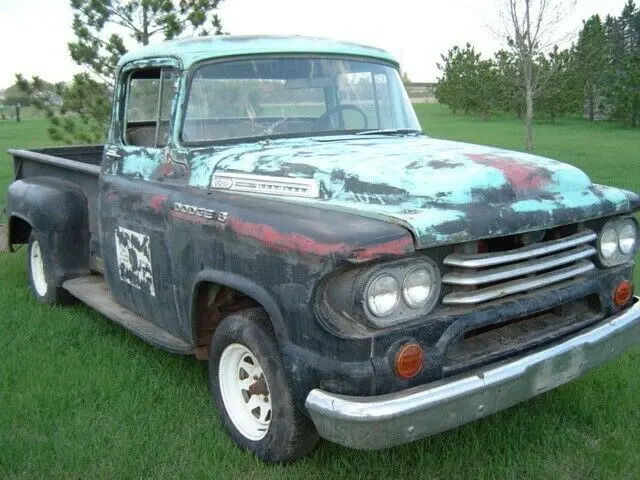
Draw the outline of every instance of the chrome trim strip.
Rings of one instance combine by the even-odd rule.
[[[577,246],[583,244],[591,242],[597,239],[597,234],[590,230],[588,230],[565,238],[536,244],[505,252],[478,254],[461,254],[455,253],[448,256],[444,259],[444,264],[447,265],[466,268],[479,268],[486,267],[528,259],[537,256],[545,255]]]
[[[359,397],[334,394],[316,388],[308,394],[305,405],[320,435],[328,440],[350,447],[364,449],[388,448],[451,429],[502,410],[566,383],[621,354],[629,347],[640,342],[640,300],[636,297],[631,307],[560,343],[522,357],[486,366],[476,371],[398,392],[373,397]]]
[[[583,260],[574,265],[547,273],[535,276],[503,283],[493,286],[470,291],[459,292],[455,292],[445,295],[442,300],[442,304],[454,304],[463,305],[474,304],[537,288],[555,283],[583,274],[595,269],[595,265],[591,261]]]
[[[449,273],[443,276],[442,283],[454,285],[478,285],[486,283],[494,282],[521,276],[553,268],[590,257],[597,253],[596,248],[585,245],[571,250],[541,258],[481,271],[466,271]]]
[[[303,178],[248,174],[229,172],[216,172],[213,176],[211,183],[211,187],[216,189],[247,193],[314,198],[319,198],[319,184],[316,180]]]

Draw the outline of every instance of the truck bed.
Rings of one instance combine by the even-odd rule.
[[[9,149],[8,153],[13,156],[15,180],[33,177],[51,177],[65,180],[78,186],[83,190],[88,202],[90,231],[91,235],[91,251],[96,254],[100,251],[99,240],[98,217],[99,179],[103,150],[103,145],[90,145],[86,146],[75,146],[53,147],[27,150],[21,149]]]
[[[76,146],[50,147],[34,149],[9,149],[8,151],[14,158],[14,167],[17,156],[23,158],[29,158],[59,165],[64,166],[65,160],[98,167],[98,174],[102,159],[104,145],[80,145]],[[73,165],[69,165],[69,168],[73,169]]]

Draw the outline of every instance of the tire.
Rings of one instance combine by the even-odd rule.
[[[27,272],[30,290],[33,296],[40,302],[44,304],[58,304],[65,305],[73,302],[73,297],[62,288],[61,284],[56,283],[55,277],[52,266],[52,252],[47,251],[47,244],[37,232],[32,230],[29,239],[27,262]]]
[[[265,310],[257,308],[242,311],[228,316],[214,332],[209,354],[209,378],[213,399],[223,424],[231,437],[239,446],[250,451],[266,462],[275,463],[289,463],[313,451],[319,439],[313,423],[295,406],[277,343]]]

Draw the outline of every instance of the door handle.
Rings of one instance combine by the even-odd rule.
[[[121,156],[117,151],[113,150],[106,150],[105,153],[106,156],[114,159],[118,159],[122,157]]]

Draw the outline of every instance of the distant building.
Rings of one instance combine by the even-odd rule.
[[[435,95],[436,83],[423,83],[409,82],[405,83],[405,87],[412,103],[436,103],[437,101]]]

